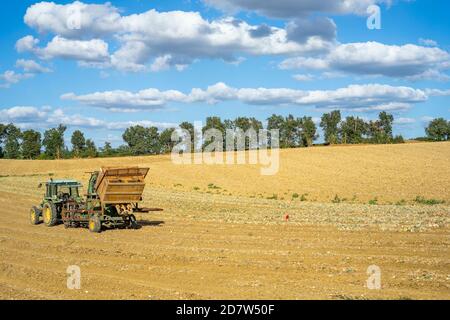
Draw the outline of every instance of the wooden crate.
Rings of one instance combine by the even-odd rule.
[[[149,168],[130,167],[120,168],[103,167],[97,179],[95,190],[103,204],[121,204],[136,203],[142,201],[142,196],[145,186],[145,179],[149,171]]]

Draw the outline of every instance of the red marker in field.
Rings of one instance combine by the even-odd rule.
[[[289,220],[289,214],[286,214],[285,219],[286,222],[290,221]]]

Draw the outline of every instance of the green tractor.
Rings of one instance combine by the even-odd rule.
[[[83,203],[83,199],[80,195],[80,189],[82,186],[79,182],[72,180],[51,180],[44,184],[46,188],[43,200],[39,207],[32,207],[30,213],[30,219],[32,224],[35,225],[39,224],[41,216],[42,216],[44,224],[49,227],[57,225],[62,220],[61,214],[63,209],[67,203],[77,203],[81,205]],[[38,188],[42,188],[43,184],[41,183]]]

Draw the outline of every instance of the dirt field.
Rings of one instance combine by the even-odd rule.
[[[330,299],[450,299],[450,143],[425,144],[421,143],[392,146],[364,146],[282,150],[280,173],[275,176],[259,176],[259,166],[174,166],[168,157],[51,161],[0,161],[0,298],[5,299]],[[88,176],[85,172],[98,169],[102,165],[138,165],[151,167],[144,206],[165,208],[164,212],[139,216],[143,229],[107,231],[97,235],[82,229],[47,228],[43,225],[33,226],[28,221],[28,209],[39,202],[42,191],[36,188],[38,183],[47,180],[49,172],[56,178],[75,178],[87,183]],[[73,291],[66,288],[66,268],[70,265],[79,265],[82,273],[82,289]],[[371,264],[381,267],[382,290],[370,290],[366,287],[367,269]],[[423,205],[413,201],[417,196],[446,202],[439,205]],[[286,214],[290,216],[290,222],[283,221]],[[339,199],[341,203],[332,203],[332,199]]]

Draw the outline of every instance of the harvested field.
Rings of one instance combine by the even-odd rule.
[[[167,156],[109,159],[51,161],[0,161],[0,299],[315,299],[450,299],[450,143],[317,148],[282,151],[279,175],[260,177],[259,166],[174,166]],[[164,208],[164,212],[139,215],[143,228],[139,230],[116,230],[94,235],[83,229],[47,228],[43,225],[31,226],[28,220],[28,209],[39,202],[42,191],[36,188],[38,183],[47,180],[49,172],[56,178],[75,178],[86,184],[89,172],[103,165],[138,165],[151,167],[144,196],[146,206]],[[82,290],[67,290],[66,285],[66,267],[77,264],[82,270]],[[366,287],[367,269],[371,265],[380,266],[382,274],[382,290],[370,290]],[[418,196],[444,204],[428,205],[414,201]],[[289,213],[289,223],[283,219]]]

